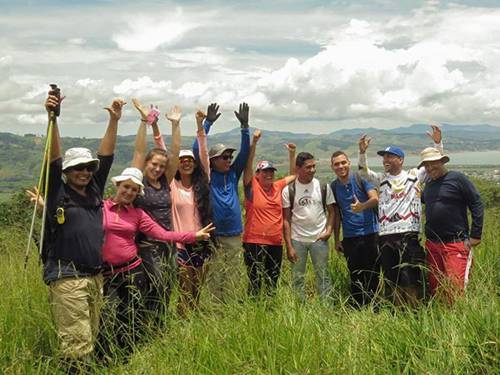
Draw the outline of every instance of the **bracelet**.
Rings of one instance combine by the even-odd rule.
[[[156,140],[159,140],[163,137],[160,135],[156,136],[154,136],[152,137]]]
[[[141,119],[141,122],[147,122],[147,119]]]

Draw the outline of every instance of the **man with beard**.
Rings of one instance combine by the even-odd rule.
[[[417,302],[424,297],[424,289],[425,283],[423,269],[425,262],[425,255],[419,241],[421,217],[421,203],[420,199],[422,186],[427,177],[424,167],[403,170],[403,166],[405,154],[402,149],[396,146],[389,146],[376,153],[383,158],[384,173],[377,173],[372,171],[367,167],[366,154],[371,139],[364,135],[359,139],[359,167],[362,174],[375,182],[379,192],[379,207],[378,212],[380,229],[379,234],[379,246],[381,266],[385,282],[385,291],[388,298],[397,305],[405,303],[411,306],[416,306]],[[436,146],[442,151],[442,137],[440,128],[432,124],[432,133],[427,133],[433,140]]]

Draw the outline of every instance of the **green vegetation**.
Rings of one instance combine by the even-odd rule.
[[[282,172],[287,171],[287,152],[280,146],[287,142],[294,142],[300,151],[306,150],[312,152],[316,158],[320,159],[319,167],[320,177],[331,179],[329,160],[332,151],[342,149],[350,154],[353,158],[357,158],[357,142],[360,135],[364,132],[374,136],[370,150],[378,150],[391,143],[403,145],[408,155],[416,154],[429,145],[429,140],[425,133],[428,129],[428,125],[415,125],[411,127],[388,130],[376,129],[361,129],[341,130],[322,135],[304,134],[266,130],[257,150],[256,160],[263,158],[274,161]],[[0,133],[0,201],[8,200],[9,196],[21,187],[34,184],[39,172],[45,139],[31,134],[20,136],[8,133]],[[500,134],[494,126],[484,128],[444,125],[446,152],[496,150],[500,149]],[[118,173],[132,161],[135,136],[118,136],[115,155],[116,155],[111,174]],[[240,129],[236,128],[228,132],[209,134],[209,144],[223,143],[239,148],[240,136]],[[73,147],[86,147],[94,151],[98,149],[99,139],[62,137],[63,150]],[[191,148],[194,137],[182,137],[182,148]],[[166,136],[165,140],[168,146],[171,137]],[[475,166],[472,175],[477,171]]]
[[[295,302],[288,284],[290,278],[288,263],[284,260],[284,270],[277,296],[274,300],[253,301],[246,299],[244,291],[246,277],[242,268],[241,300],[226,306],[214,305],[204,295],[202,309],[187,320],[172,317],[167,323],[167,328],[139,346],[128,363],[106,368],[93,367],[97,373],[128,374],[350,374],[492,374],[498,372],[499,332],[499,303],[497,294],[500,271],[500,210],[492,208],[487,210],[483,243],[476,249],[472,280],[466,297],[451,308],[432,300],[416,312],[384,306],[376,313],[370,308],[360,311],[351,310],[346,303],[348,280],[344,259],[335,253],[331,258],[331,271],[336,291],[332,306],[325,306],[314,299],[312,272],[308,273],[308,303],[303,306]],[[2,285],[0,292],[0,372],[7,374],[58,374],[57,349],[58,345],[47,301],[47,289],[41,279],[41,268],[34,249],[26,272],[22,268],[27,237],[29,209],[20,193],[0,206],[0,246]]]

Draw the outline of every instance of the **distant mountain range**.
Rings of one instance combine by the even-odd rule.
[[[416,154],[433,143],[425,133],[431,129],[427,124],[414,124],[410,126],[391,129],[362,128],[352,129],[343,129],[320,135],[305,133],[298,133],[264,130],[258,146],[256,158],[265,158],[278,162],[285,162],[287,155],[282,145],[288,142],[296,143],[298,151],[309,151],[317,158],[324,159],[329,158],[332,152],[341,149],[352,155],[357,155],[357,142],[360,135],[365,133],[372,137],[369,154],[390,144],[397,145],[403,148],[407,154]],[[39,167],[43,152],[44,140],[32,134],[21,136],[8,133],[0,133],[0,188],[2,192],[21,186],[33,184],[39,172]],[[500,127],[485,124],[471,125],[461,125],[443,124],[442,129],[446,152],[500,150]],[[120,171],[132,159],[135,136],[118,136],[113,173]],[[236,128],[231,131],[209,135],[209,146],[219,142],[239,148],[240,138],[240,128]],[[96,151],[100,139],[66,137],[62,139],[63,149],[76,146],[87,147]],[[193,137],[182,137],[182,148],[191,148]],[[170,137],[166,135],[166,144],[170,144]]]
[[[363,128],[337,130],[327,134],[294,133],[264,130],[257,153],[259,155],[274,155],[281,151],[280,145],[286,142],[296,143],[299,151],[309,151],[319,158],[329,157],[333,151],[341,149],[349,153],[357,153],[359,135],[366,134],[373,138],[370,147],[372,152],[391,144],[400,146],[409,154],[416,154],[433,143],[425,133],[431,130],[428,124],[414,124],[408,127],[402,127],[391,129]],[[500,150],[500,127],[485,124],[475,125],[459,125],[443,124],[442,129],[446,152],[469,151]],[[239,129],[234,129],[228,132],[210,135],[210,141],[237,145]]]

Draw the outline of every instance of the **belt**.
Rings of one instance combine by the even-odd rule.
[[[467,241],[469,239],[466,237],[440,237],[440,238],[433,239],[435,238],[427,238],[428,241],[435,243],[459,243]]]
[[[133,264],[142,258],[135,256],[130,261],[123,263],[115,265],[112,265],[108,263],[105,264],[104,271],[106,273],[113,273],[114,271],[118,271],[123,268],[125,268]]]

